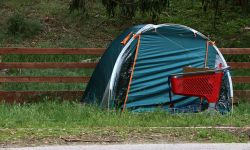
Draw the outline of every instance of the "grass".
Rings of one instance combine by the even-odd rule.
[[[235,108],[234,114],[223,115],[217,114],[213,115],[205,113],[185,114],[170,114],[159,110],[159,111],[151,113],[132,113],[128,112],[121,114],[116,112],[103,110],[93,106],[84,106],[78,103],[62,102],[63,103],[49,101],[33,104],[20,105],[16,105],[0,104],[0,116],[1,120],[0,125],[1,128],[58,128],[62,127],[67,128],[74,128],[97,127],[139,127],[167,127],[169,126],[174,127],[197,126],[240,126],[238,127],[248,126],[250,123],[250,113],[249,109],[250,105],[249,103],[239,104],[239,106]]]
[[[37,84],[31,83],[21,83],[23,84],[17,83],[3,83],[0,88],[3,90],[8,91],[59,91],[63,90],[68,91],[73,91],[84,90],[86,88],[86,84],[82,83],[35,83]]]
[[[202,142],[225,143],[240,142],[244,143],[249,142],[248,135],[243,131],[236,130],[232,131],[225,130],[211,129],[181,129],[147,128],[121,128],[117,127],[113,128],[93,128],[95,127],[87,128],[65,128],[52,129],[40,128],[42,129],[4,129],[0,130],[1,133],[0,138],[0,142],[3,146],[6,145],[22,145],[26,146],[45,145],[51,144],[55,145],[62,144],[68,144],[78,142],[86,144],[93,143],[105,144],[120,143],[126,143],[133,141],[133,143],[168,143],[191,142]]]
[[[42,55],[44,54],[38,55],[21,55],[15,54],[17,55],[4,55],[2,59],[2,61],[7,62],[79,62],[83,61],[92,62],[98,60],[99,57],[95,56],[81,55]]]
[[[181,129],[175,128],[171,129],[163,127],[174,127],[225,126],[229,126],[244,127],[250,124],[250,119],[249,103],[243,103],[236,107],[234,113],[226,115],[201,113],[193,114],[171,114],[159,110],[159,111],[151,113],[134,113],[126,112],[121,114],[113,111],[102,110],[93,106],[84,106],[77,103],[61,102],[63,103],[47,101],[46,102],[33,104],[19,105],[0,104],[0,116],[1,120],[0,125],[0,142],[21,141],[30,142],[30,139],[36,139],[40,140],[45,139],[61,139],[62,137],[69,138],[75,138],[84,140],[85,138],[91,136],[91,141],[96,141],[98,139],[107,139],[104,137],[120,137],[116,140],[128,141],[135,136],[137,140],[141,138],[145,142],[150,137],[156,140],[150,142],[159,142],[165,136],[164,140],[174,140],[189,141],[214,142],[246,142],[249,140],[246,132],[218,129]]]
[[[235,76],[250,76],[250,70],[248,69],[233,69],[232,71],[232,75]]]
[[[250,55],[224,55],[224,59],[225,58],[227,62],[249,62],[250,60]]]
[[[235,69],[231,71],[233,77],[234,76],[250,76],[250,70],[248,69]],[[234,83],[233,86],[234,89],[237,90],[250,90],[250,84],[248,83]]]
[[[113,39],[113,35],[103,30],[102,23],[107,17],[103,13],[103,8],[98,5],[94,5],[93,12],[90,14],[94,16],[98,15],[98,17],[83,18],[77,13],[70,14],[68,10],[68,0],[44,1],[25,1],[27,0],[21,2],[16,0],[10,1],[3,0],[1,7],[1,11],[7,15],[1,16],[0,19],[1,19],[0,24],[2,27],[0,34],[0,42],[2,46],[8,46],[15,47],[19,46],[24,47],[104,47]],[[36,35],[31,38],[20,38],[8,36],[4,33],[7,29],[7,20],[16,14],[16,10],[21,14],[27,17],[23,19],[39,20],[43,26],[43,31],[39,34]],[[29,9],[31,5],[33,7],[30,9]]]
[[[21,69],[19,70],[13,69],[7,71],[6,75],[19,76],[51,76],[91,76],[93,69],[42,69],[42,72],[41,69]]]

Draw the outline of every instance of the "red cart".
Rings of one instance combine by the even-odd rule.
[[[169,81],[171,84],[171,89],[174,94],[189,96],[196,96],[198,97],[207,99],[207,100],[209,104],[209,109],[213,108],[214,109],[217,102],[218,102],[220,90],[221,88],[222,78],[224,74],[225,70],[229,70],[229,67],[225,67],[227,68],[210,70],[205,71],[191,72],[186,73],[174,74],[169,76]],[[170,91],[170,103],[172,103],[172,96]]]

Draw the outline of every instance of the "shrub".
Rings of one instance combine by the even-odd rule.
[[[151,16],[153,21],[157,21],[160,14],[168,8],[170,4],[170,0],[103,0],[101,1],[106,10],[107,14],[112,17],[116,15],[118,15],[124,19],[126,20],[135,17],[138,11],[141,14],[146,14],[150,16]],[[87,11],[89,7],[89,6],[95,2],[94,0],[71,0],[69,4],[70,8],[69,6],[70,12],[71,12],[75,10],[82,10],[82,11],[85,15]]]
[[[15,36],[31,37],[38,34],[38,33],[42,31],[42,25],[39,21],[35,20],[32,20],[26,19],[22,16],[18,14],[15,14],[9,18],[7,22],[7,33],[8,33]]]

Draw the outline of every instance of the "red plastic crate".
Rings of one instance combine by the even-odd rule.
[[[220,87],[221,89],[222,78],[224,73],[222,72],[212,72],[214,73],[208,72],[210,73],[194,74],[189,74],[175,75],[171,77],[171,80],[172,92],[175,94],[190,96],[196,96],[206,98],[209,103],[215,103],[218,101],[219,97]]]

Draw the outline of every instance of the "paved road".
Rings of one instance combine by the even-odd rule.
[[[192,143],[188,143],[186,144],[131,144],[111,145],[86,145],[62,146],[64,145],[58,146],[47,146],[35,147],[15,148],[3,148],[0,150],[34,150],[168,150],[166,149],[173,150],[201,150],[199,149],[206,150],[217,150],[215,149],[224,150],[250,150],[250,143],[237,144],[233,143],[228,144],[224,143],[216,144],[206,144]]]

